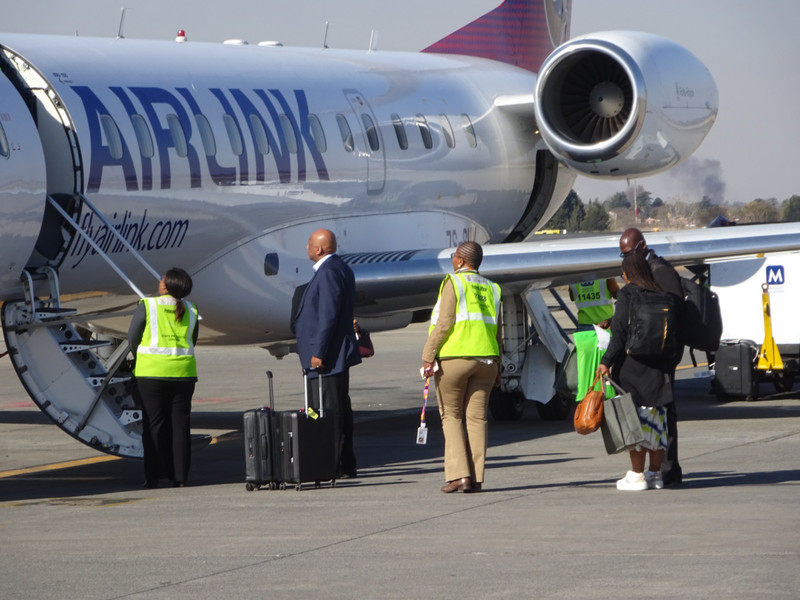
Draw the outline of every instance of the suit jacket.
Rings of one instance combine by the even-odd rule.
[[[353,318],[355,295],[355,284],[353,272],[335,253],[325,260],[305,287],[294,315],[294,323],[297,340],[297,347],[303,369],[310,369],[312,355],[322,358],[325,374],[336,374],[345,371],[351,366],[361,362],[360,354],[353,327]]]

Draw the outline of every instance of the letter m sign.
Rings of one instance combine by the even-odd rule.
[[[770,285],[780,285],[785,283],[784,274],[784,266],[773,265],[767,267],[766,276],[766,283]]]

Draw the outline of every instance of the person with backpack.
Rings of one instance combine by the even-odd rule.
[[[611,366],[614,365],[614,378],[626,392],[630,392],[637,409],[645,438],[643,442],[630,450],[631,468],[616,484],[618,490],[637,491],[663,488],[661,468],[667,444],[667,421],[666,406],[674,400],[670,375],[674,370],[673,357],[677,343],[675,301],[671,295],[664,292],[655,279],[647,261],[641,253],[627,254],[622,263],[622,276],[626,284],[619,292],[611,326],[612,338],[595,374],[608,377]],[[649,457],[649,469],[645,472],[645,462]]]
[[[655,280],[663,291],[668,292],[676,298],[681,313],[683,305],[683,293],[680,276],[671,264],[648,247],[642,232],[636,228],[627,228],[619,239],[620,255],[623,259],[627,256],[633,254],[638,254],[644,257],[649,265]],[[667,424],[669,435],[667,451],[662,464],[662,474],[664,486],[669,487],[680,485],[682,481],[682,470],[678,458],[678,443],[677,410],[674,400],[667,405]],[[682,359],[684,348],[680,345],[676,347],[670,377],[671,386],[674,398],[674,389],[675,369]]]

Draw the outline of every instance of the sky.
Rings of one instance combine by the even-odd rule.
[[[672,0],[666,3],[647,0],[573,0],[572,35],[609,30],[639,30],[665,36],[685,46],[707,65],[719,89],[720,107],[717,121],[702,145],[687,162],[668,173],[636,181],[657,198],[695,202],[708,194],[715,202],[745,203],[757,198],[784,200],[800,192],[800,179],[796,176],[800,154],[800,78],[796,62],[800,59],[800,3],[796,0]],[[500,0],[206,0],[31,0],[6,0],[0,19],[0,31],[96,36],[117,36],[123,5],[126,9],[121,33],[128,38],[172,39],[178,29],[184,29],[190,41],[219,41],[235,38],[250,41],[277,40],[293,46],[322,46],[328,22],[327,44],[334,48],[367,48],[374,30],[378,50],[417,51],[495,7]],[[574,187],[584,201],[605,198],[628,187],[625,181],[606,182],[580,177]]]

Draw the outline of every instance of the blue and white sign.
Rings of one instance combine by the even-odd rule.
[[[770,285],[781,285],[785,283],[784,271],[784,267],[781,265],[771,265],[767,266],[766,275],[766,283]]]

